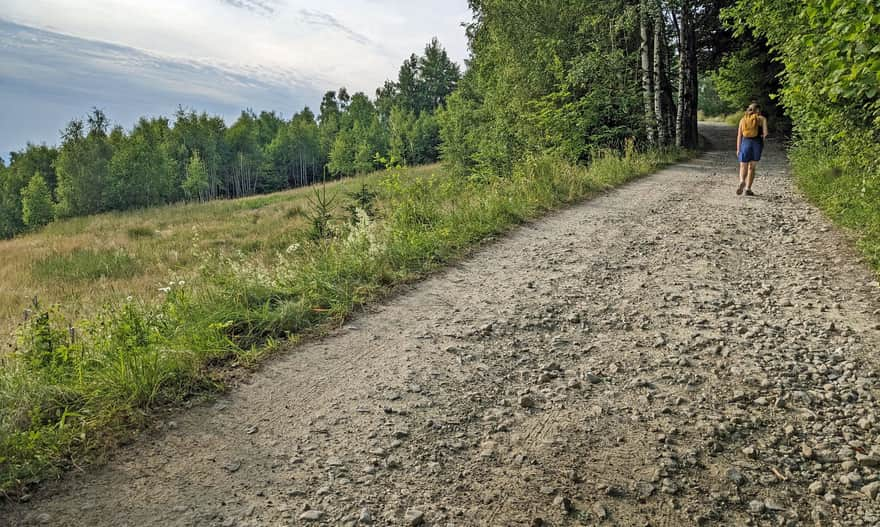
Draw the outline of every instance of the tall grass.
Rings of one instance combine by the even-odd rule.
[[[39,280],[78,280],[93,281],[105,278],[127,279],[137,275],[142,271],[142,267],[138,261],[122,249],[112,250],[98,250],[81,248],[67,253],[53,254],[35,262],[32,269],[32,275]]]
[[[198,277],[204,251],[209,250],[228,256],[242,251],[255,257],[271,259],[278,250],[290,244],[294,233],[302,228],[306,221],[304,215],[311,190],[300,188],[274,194],[196,204],[176,204],[148,209],[108,213],[53,222],[42,230],[0,242],[0,349],[8,348],[13,330],[21,320],[22,312],[36,295],[44,304],[58,304],[61,314],[73,319],[98,311],[106,304],[118,302],[130,295],[152,303],[161,302],[164,296],[156,290],[171,279],[194,279]],[[384,176],[377,174],[327,183],[328,191],[343,194],[354,191],[365,181],[372,185]],[[413,175],[429,173],[436,168],[430,166],[407,169]],[[112,261],[115,254],[124,254],[118,261]]]
[[[698,113],[698,120],[701,121],[721,123],[727,124],[733,126],[737,126],[744,115],[744,111],[739,111],[728,114],[714,115],[707,115],[700,110]]]
[[[150,227],[144,226],[135,226],[137,227],[132,227],[127,230],[127,234],[130,239],[135,240],[141,238],[148,238],[152,237],[156,235],[156,231]]]
[[[278,339],[294,337],[344,319],[357,307],[385,295],[392,286],[419,277],[464,254],[479,241],[552,209],[614,186],[681,158],[680,151],[636,153],[630,146],[623,155],[598,151],[590,167],[572,166],[546,156],[526,161],[511,176],[470,181],[394,169],[372,181],[370,190],[353,191],[335,214],[313,201],[311,209],[296,213],[313,219],[286,233],[270,255],[227,251],[195,242],[193,258],[201,263],[192,280],[165,282],[158,304],[133,298],[112,303],[96,314],[69,326],[59,312],[34,307],[20,331],[17,352],[0,359],[0,491],[18,491],[95,454],[95,445],[111,441],[120,431],[140,426],[153,408],[177,402],[194,393],[221,388],[216,366],[252,362],[273,349]],[[343,202],[346,198],[339,188],[328,190]],[[284,205],[277,214],[284,215],[297,208]],[[313,220],[320,215],[322,223],[317,230]]]
[[[833,221],[851,230],[858,238],[858,246],[871,265],[880,273],[880,155],[875,141],[869,131],[860,135],[852,133],[834,143],[804,139],[797,141],[789,153],[797,183],[807,197],[825,211]]]

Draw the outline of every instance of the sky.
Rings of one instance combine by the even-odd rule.
[[[94,106],[104,110],[112,122],[129,129],[140,116],[172,115],[179,106],[221,115],[230,123],[246,108],[277,111],[287,118],[307,105],[316,111],[323,92],[345,86],[352,93],[361,90],[371,96],[386,79],[395,78],[400,64],[413,52],[420,53],[434,35],[460,65],[468,54],[463,25],[472,18],[465,0],[0,0],[0,156],[8,161],[8,152],[22,149],[27,142],[57,144],[60,130],[73,118],[85,116]]]

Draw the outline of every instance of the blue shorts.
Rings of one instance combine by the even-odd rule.
[[[756,138],[750,138],[744,137],[742,140],[738,160],[742,163],[746,163],[754,161],[760,161],[763,148],[763,140]]]

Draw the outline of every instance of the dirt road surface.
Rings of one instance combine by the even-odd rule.
[[[37,493],[28,503],[1,511],[0,524],[77,526],[506,525],[877,525],[880,521],[880,421],[878,371],[880,324],[877,277],[859,260],[849,241],[795,192],[779,145],[770,144],[752,197],[736,196],[732,129],[706,125],[701,131],[719,149],[522,227],[464,261],[359,316],[328,338],[296,348],[266,364],[244,385],[213,403],[183,413],[117,454],[108,466],[69,476]]]

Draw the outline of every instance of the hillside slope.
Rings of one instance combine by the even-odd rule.
[[[298,233],[308,224],[309,200],[313,195],[315,187],[303,187],[282,192],[237,199],[173,205],[73,218],[54,223],[39,231],[9,240],[0,240],[0,285],[0,334],[7,335],[20,322],[22,313],[36,297],[43,305],[58,305],[61,313],[73,320],[91,316],[106,303],[117,301],[132,295],[146,302],[160,301],[163,296],[159,289],[171,281],[188,280],[197,276],[206,257],[217,258],[240,253],[253,260],[270,260],[296,240]],[[357,190],[364,181],[373,184],[381,178],[381,172],[362,177],[328,182],[328,193],[337,193],[336,208],[341,215],[348,199],[346,194]],[[407,173],[414,177],[426,176],[439,170],[439,164],[410,168]]]

